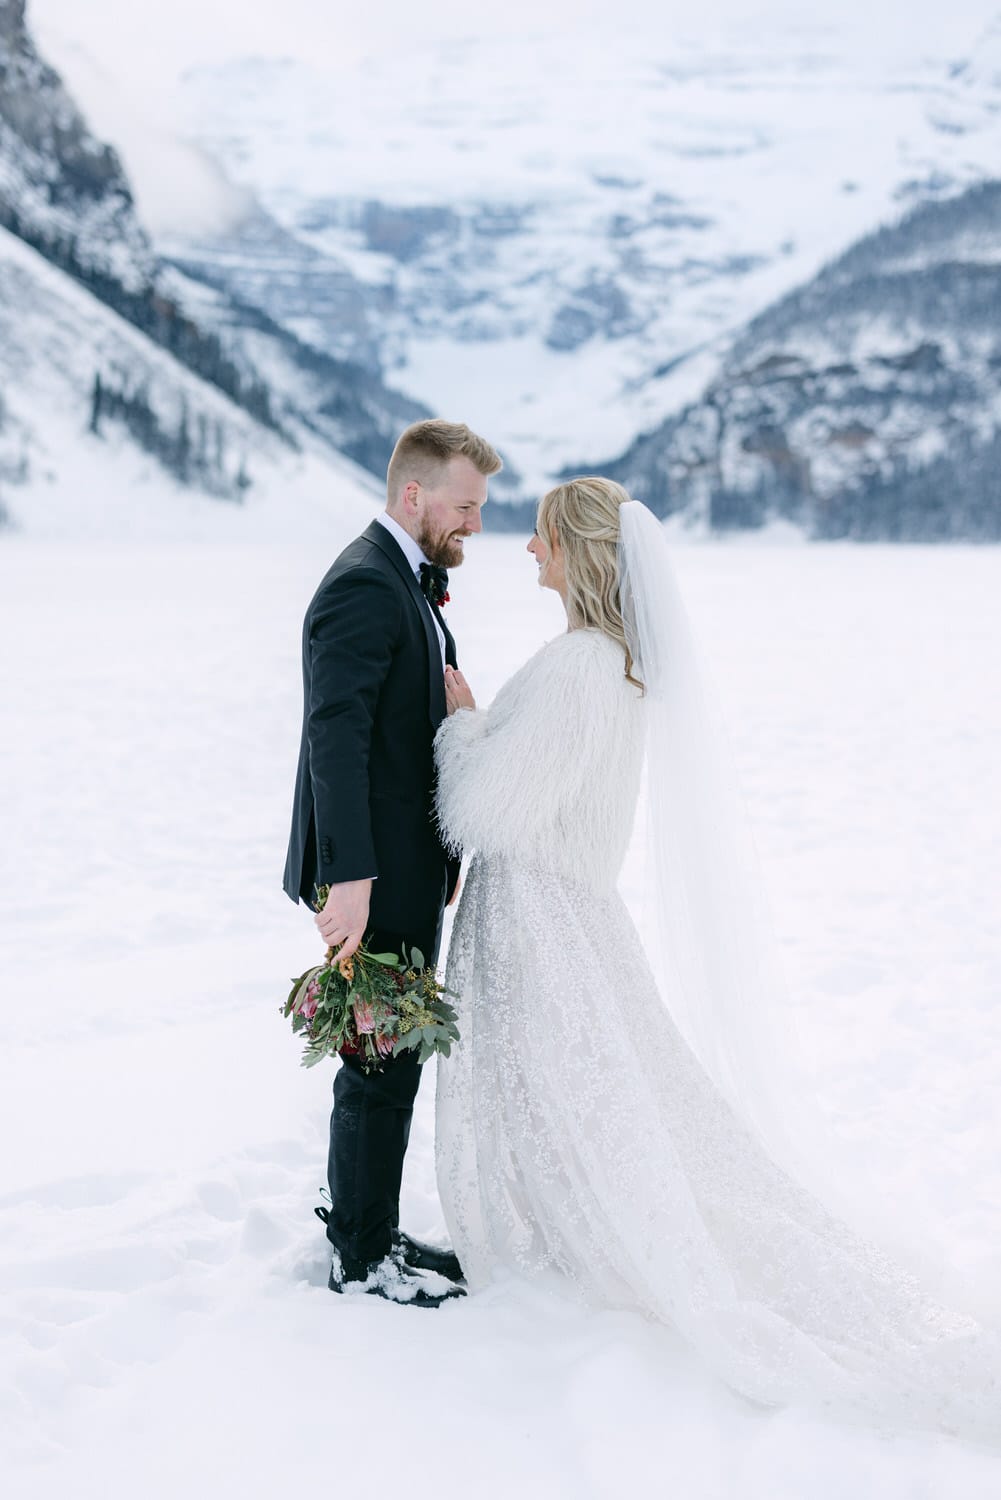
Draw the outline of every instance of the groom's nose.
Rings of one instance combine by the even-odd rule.
[[[475,511],[466,521],[466,529],[471,533],[475,534],[482,531],[482,520],[479,511]]]

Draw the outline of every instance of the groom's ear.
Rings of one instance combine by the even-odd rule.
[[[413,516],[417,514],[421,486],[417,480],[410,480],[402,489],[400,493],[400,500],[406,514]]]

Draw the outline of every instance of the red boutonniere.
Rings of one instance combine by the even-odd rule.
[[[450,603],[450,594],[447,590],[444,595],[442,601],[442,605]]]

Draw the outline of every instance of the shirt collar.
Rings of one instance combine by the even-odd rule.
[[[391,516],[385,512],[376,515],[376,520],[391,534],[402,550],[415,575],[419,575],[420,565],[429,561],[417,541]]]

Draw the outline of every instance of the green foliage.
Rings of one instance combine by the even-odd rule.
[[[293,980],[282,1012],[291,1022],[293,1033],[306,1035],[302,1066],[313,1067],[323,1058],[345,1052],[361,1056],[364,1071],[381,1071],[387,1057],[416,1050],[422,1064],[437,1052],[449,1056],[452,1043],[459,1040],[456,1012],[434,969],[425,966],[423,953],[413,948],[409,968],[404,954],[370,953],[362,944],[341,971],[336,955],[329,951],[325,963],[314,966]],[[323,909],[329,888],[320,887],[316,896],[317,910]]]

